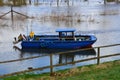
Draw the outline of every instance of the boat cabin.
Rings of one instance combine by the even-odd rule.
[[[75,29],[70,29],[64,30],[66,29],[62,30],[58,29],[60,30],[57,30],[55,31],[59,33],[59,39],[62,40],[74,40],[75,35],[74,34]]]

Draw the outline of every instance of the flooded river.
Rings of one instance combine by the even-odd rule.
[[[28,35],[31,30],[35,32],[35,34],[56,34],[55,30],[58,29],[63,29],[72,28],[76,29],[76,34],[94,34],[97,38],[97,42],[92,46],[94,47],[107,45],[116,44],[120,43],[120,14],[120,4],[113,3],[109,3],[105,5],[104,5],[102,0],[92,0],[93,2],[81,0],[76,0],[73,2],[69,2],[69,6],[66,2],[60,2],[58,6],[54,0],[51,0],[51,2],[40,2],[37,4],[34,3],[20,6],[14,6],[13,9],[15,11],[23,14],[29,16],[29,19],[24,16],[13,12],[13,22],[11,19],[11,13],[9,13],[0,19],[0,62],[5,61],[30,57],[39,56],[48,54],[53,51],[46,50],[42,50],[36,51],[37,50],[20,51],[21,47],[18,43],[18,48],[14,47],[13,43],[14,37],[17,37],[20,33],[23,34]],[[31,67],[36,68],[49,65],[49,56],[44,56],[46,57],[37,58],[29,60],[14,62],[2,64],[0,64],[0,75],[6,74],[14,72],[28,69],[28,67]],[[84,59],[96,56],[96,49],[95,51],[94,49],[90,51],[77,53],[69,55],[57,55],[57,54],[53,56],[53,64],[64,63],[67,61]],[[103,55],[115,53],[119,53],[120,48],[118,45],[117,47],[107,48],[101,50],[101,55]],[[93,60],[93,61],[79,63],[77,64],[64,66],[62,67],[58,67],[53,70],[58,70],[68,68],[75,66],[80,66],[90,64],[95,64],[97,60]],[[4,6],[0,6],[0,15],[2,15],[10,11],[11,10],[11,6],[6,5]],[[104,59],[101,60],[101,62],[112,60],[116,60],[120,59],[120,55],[116,57],[112,57]],[[44,70],[40,72],[50,71],[48,70]],[[56,51],[58,50],[53,50]]]

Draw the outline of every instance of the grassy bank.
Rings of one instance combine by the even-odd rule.
[[[119,80],[120,78],[120,60],[116,61],[103,63],[99,65],[91,65],[77,68],[73,68],[69,70],[65,70],[56,72],[55,71],[54,76],[50,77],[48,73],[44,74],[36,74],[38,75],[32,74],[23,74],[15,76],[5,78],[2,80]]]

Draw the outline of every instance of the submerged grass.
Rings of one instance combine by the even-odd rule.
[[[92,65],[86,66],[75,68],[70,69],[66,70],[58,71],[54,73],[54,76],[49,76],[49,73],[43,74],[24,74],[8,77],[4,78],[3,80],[119,80],[120,78],[120,60],[116,61],[103,63],[99,65]]]

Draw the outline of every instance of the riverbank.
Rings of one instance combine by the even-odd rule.
[[[120,60],[116,60],[118,61],[106,62],[99,65],[92,65],[86,66],[75,68],[70,69],[68,70],[64,70],[56,72],[53,75],[55,76],[49,76],[49,73],[41,74],[23,74],[15,76],[8,77],[3,79],[4,80],[119,80],[120,78]]]

